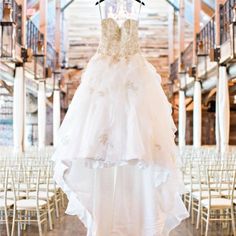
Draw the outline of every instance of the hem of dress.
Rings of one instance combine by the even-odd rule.
[[[69,215],[76,215],[81,221],[84,225],[88,231],[93,229],[94,222],[91,213],[83,205],[80,200],[70,187],[66,180],[65,175],[67,171],[71,168],[73,161],[68,161],[70,162],[65,161],[58,159],[60,160],[53,160],[55,163],[54,179],[58,185],[67,196],[68,200],[68,205],[65,213]],[[111,163],[105,163],[101,164],[103,161],[95,161],[90,159],[84,160],[83,159],[79,161],[84,161],[84,168],[94,168],[92,169],[100,168],[106,168],[119,167],[127,165],[132,165],[136,167],[141,169],[150,167],[151,165],[142,160],[133,159],[131,160],[117,162]],[[170,176],[170,170],[162,168],[155,166],[152,167],[155,169],[153,179],[154,177],[154,187],[157,188],[161,185],[167,182]],[[180,216],[173,216],[177,221],[175,225],[167,230],[165,230],[163,235],[169,235],[169,232],[176,228],[180,224],[182,220],[186,219],[188,216],[187,214],[182,217]],[[88,232],[87,235],[92,236],[94,235],[94,232]],[[181,195],[184,191],[183,189],[182,191],[177,192],[175,193]]]

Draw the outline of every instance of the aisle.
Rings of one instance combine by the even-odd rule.
[[[53,231],[49,231],[44,235],[47,236],[86,236],[86,230],[83,226],[81,222],[78,221],[77,217],[70,216],[61,214],[61,218],[56,220],[56,226]],[[185,220],[187,221],[182,222],[182,224],[171,233],[170,236],[200,236],[200,231],[196,231],[194,226],[191,224],[190,220]],[[31,225],[25,232],[20,235],[22,236],[38,236],[38,230],[36,226]],[[215,227],[214,228],[214,233],[210,228],[209,235],[210,236],[219,236],[226,235],[220,230]],[[3,230],[3,225],[0,225],[0,234],[1,236],[5,236],[5,232],[1,231]]]

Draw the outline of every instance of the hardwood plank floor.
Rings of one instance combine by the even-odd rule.
[[[86,230],[82,223],[80,222],[76,216],[69,216],[61,212],[61,217],[58,219],[56,219],[56,223],[53,231],[48,231],[43,235],[48,236],[86,236]],[[200,230],[196,230],[194,225],[191,224],[190,219],[186,219],[188,220],[183,221],[180,226],[179,226],[171,232],[170,236],[200,236]],[[230,235],[224,228],[223,230],[221,226],[216,227],[215,225],[211,227],[210,226],[209,235],[210,236],[221,236],[232,235],[232,232]],[[32,224],[32,225],[28,226],[26,230],[27,231],[21,231],[20,236],[38,236],[38,229],[36,225]],[[2,223],[0,226],[0,236],[6,236],[5,226]],[[14,235],[18,235],[17,232],[17,228]]]

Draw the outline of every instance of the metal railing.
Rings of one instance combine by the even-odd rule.
[[[236,0],[227,0],[224,4],[220,5],[220,44],[222,44],[228,40],[230,36],[230,27],[229,27],[233,20],[234,16],[234,9],[236,2]]]
[[[44,36],[39,30],[34,23],[30,20],[28,20],[27,23],[27,48],[31,48],[33,50],[34,54],[37,53],[37,49],[38,41],[42,41],[43,43],[44,39]]]
[[[16,26],[16,42],[21,45],[22,45],[22,6],[18,4],[17,3],[15,0],[12,1],[13,15],[13,21],[15,22]]]
[[[56,52],[51,43],[47,42],[47,57],[46,62],[47,66],[53,69],[55,69],[57,56],[58,56]]]
[[[197,36],[197,46],[198,44],[197,51],[198,54],[199,50],[199,46],[201,42],[202,48],[201,54],[202,53],[209,54],[211,48],[215,48],[216,41],[215,40],[216,25],[215,24],[215,16],[213,16],[209,22],[205,25]]]

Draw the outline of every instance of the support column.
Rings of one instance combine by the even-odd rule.
[[[219,78],[218,97],[218,119],[220,138],[220,150],[222,154],[227,150],[229,142],[230,119],[230,105],[229,96],[228,77],[227,72],[225,66],[220,66],[219,69]]]
[[[55,30],[55,49],[57,54],[55,62],[56,68],[55,67],[54,78],[54,83],[53,102],[53,143],[55,147],[57,145],[58,137],[58,132],[60,127],[61,119],[61,115],[60,96],[60,92],[59,81],[61,78],[61,71],[60,66],[61,58],[60,60],[61,42],[61,2],[60,0],[56,0],[56,22],[57,22]]]
[[[185,26],[184,28],[185,22],[185,17],[184,19],[185,13],[184,15],[185,9],[185,5],[184,0],[180,0],[179,5],[180,5],[179,16],[179,23],[178,27],[179,37],[179,81],[180,85],[179,94],[179,125],[178,129],[179,137],[179,147],[182,148],[186,145],[186,114],[185,97],[185,93],[186,77],[185,68],[183,68],[182,59],[182,53],[184,50],[184,40],[185,30],[184,32]]]
[[[58,133],[60,126],[61,118],[61,114],[60,97],[60,90],[58,89],[56,90],[54,90],[53,97],[53,140],[54,146],[57,145],[58,137]]]
[[[215,131],[216,147],[220,153],[222,144],[221,146],[222,141],[221,141],[220,118],[220,111],[221,113],[220,104],[220,100],[222,96],[221,97],[220,92],[222,88],[222,84],[220,86],[220,83],[222,83],[221,79],[222,76],[225,72],[226,74],[226,68],[223,69],[222,67],[222,70],[220,65],[218,68],[218,79],[216,87],[217,88],[216,97],[216,104],[215,123]],[[220,45],[220,4],[223,4],[224,0],[216,0],[215,5],[215,26],[216,24],[215,36],[216,46],[219,47]],[[222,105],[222,100],[221,103]]]
[[[19,65],[21,66],[17,66],[15,72],[14,85],[13,106],[13,127],[14,147],[14,151],[17,153],[22,153],[24,150],[24,138],[25,118],[25,89],[24,74],[24,70],[23,65]]]
[[[201,99],[202,101],[201,92],[201,85],[200,81],[196,80],[194,83],[194,100],[193,119],[193,146],[197,148],[201,146],[201,142],[202,134],[201,129],[202,131],[202,110]]]
[[[38,148],[41,149],[45,148],[46,142],[46,95],[45,86],[45,82],[44,80],[40,80],[38,86]]]

